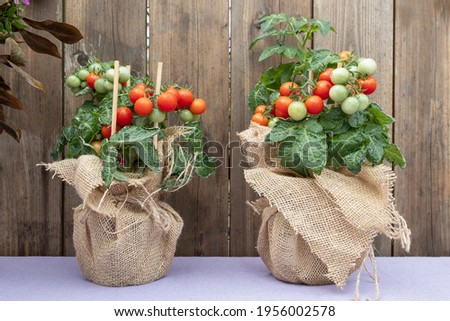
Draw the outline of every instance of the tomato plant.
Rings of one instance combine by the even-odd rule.
[[[86,66],[82,66],[67,77],[66,84],[78,96],[90,94],[91,98],[78,108],[71,122],[71,127],[63,127],[63,132],[51,153],[54,160],[67,149],[66,158],[76,158],[82,155],[91,154],[100,157],[103,162],[102,178],[108,187],[114,179],[121,180],[127,179],[122,173],[131,172],[141,173],[145,168],[154,171],[162,171],[161,165],[170,167],[163,169],[171,175],[166,175],[161,186],[161,190],[172,190],[182,186],[188,182],[194,173],[202,177],[208,177],[215,169],[215,160],[203,151],[204,141],[199,119],[206,109],[206,102],[201,98],[195,98],[191,89],[181,88],[176,84],[160,86],[165,90],[161,93],[154,93],[155,84],[148,77],[134,78],[125,66],[120,66],[117,75],[119,79],[117,102],[119,107],[116,116],[116,132],[112,134],[112,118],[113,84],[115,76],[112,61],[103,62],[97,59],[90,59]],[[181,130],[178,125],[174,131],[169,125],[169,119],[166,115],[173,111],[184,123]],[[166,139],[170,147],[169,155],[160,155],[153,142]],[[179,130],[179,136],[166,138]]]
[[[358,57],[356,53],[345,50],[338,54],[326,49],[312,49],[306,46],[314,33],[318,31],[324,36],[335,29],[324,20],[292,17],[284,13],[267,15],[258,21],[261,25],[260,34],[252,41],[249,50],[262,39],[274,38],[274,43],[264,48],[259,57],[260,61],[277,54],[283,59],[288,58],[289,62],[270,67],[261,76],[248,95],[248,107],[253,112],[252,121],[263,126],[272,128],[265,140],[270,144],[276,144],[281,165],[290,168],[301,175],[308,176],[313,173],[320,174],[325,166],[338,168],[344,166],[355,174],[359,172],[363,163],[368,162],[377,165],[386,160],[403,168],[407,162],[395,144],[390,142],[388,125],[393,123],[394,119],[385,113],[376,103],[372,102],[369,95],[375,91],[377,84],[373,76],[377,69],[377,63],[371,58]],[[308,147],[314,148],[305,153]],[[267,120],[261,121],[266,116]]]

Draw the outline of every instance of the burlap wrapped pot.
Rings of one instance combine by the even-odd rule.
[[[344,286],[350,274],[360,267],[366,258],[373,255],[373,240],[380,232],[392,239],[400,239],[403,247],[409,251],[410,232],[404,220],[395,209],[393,194],[393,187],[395,176],[391,169],[383,165],[377,166],[365,165],[359,174],[355,175],[344,169],[339,171],[326,168],[321,175],[316,175],[312,178],[303,178],[290,170],[279,166],[279,161],[273,158],[273,153],[264,142],[266,136],[271,130],[253,123],[249,129],[239,134],[243,148],[252,156],[248,162],[251,166],[244,170],[245,179],[252,189],[263,198],[253,203],[253,208],[263,216],[257,243],[257,250],[265,264],[276,278],[288,282],[315,285],[333,283],[340,287]]]
[[[83,203],[74,209],[74,231],[73,238],[76,255],[82,272],[87,279],[97,284],[109,286],[120,286],[144,284],[158,279],[164,276],[171,265],[175,252],[177,240],[182,230],[183,222],[180,216],[167,204],[159,200],[159,190],[162,180],[162,173],[146,170],[142,175],[128,174],[128,182],[114,181],[108,190],[105,186],[101,177],[102,163],[100,158],[90,155],[60,161],[45,165],[47,169],[52,171],[75,188]]]

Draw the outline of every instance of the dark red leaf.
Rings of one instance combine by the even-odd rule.
[[[15,139],[19,144],[22,134],[20,129],[10,125],[5,121],[0,121],[0,135],[5,129],[5,132]]]
[[[23,109],[22,103],[21,103],[19,99],[18,99],[12,95],[7,91],[2,88],[0,88],[0,104],[3,105],[16,109]]]
[[[7,85],[3,78],[3,77],[0,76],[0,91],[2,90],[9,91],[12,89],[8,86],[10,85]],[[2,110],[1,108],[0,106],[0,110]]]
[[[26,17],[25,16],[22,20],[26,23],[33,28],[40,30],[44,30],[50,33],[62,42],[68,44],[72,44],[76,43],[84,38],[78,29],[72,25],[65,23],[55,21],[51,20],[40,21],[36,21]]]
[[[36,52],[50,55],[61,59],[62,58],[56,45],[49,40],[36,34],[30,32],[24,29],[21,29],[20,33],[26,43],[32,50]]]

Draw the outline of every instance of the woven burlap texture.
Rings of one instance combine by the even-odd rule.
[[[317,284],[333,283],[340,287],[344,286],[350,274],[359,268],[371,251],[374,237],[381,233],[392,239],[400,239],[403,247],[409,251],[410,233],[404,220],[395,209],[393,194],[394,174],[387,166],[373,166],[365,165],[359,174],[355,175],[344,169],[339,171],[325,168],[321,174],[311,178],[300,177],[290,170],[278,167],[279,161],[273,158],[273,153],[264,142],[270,129],[252,123],[249,129],[239,134],[244,150],[250,148],[251,158],[248,163],[254,165],[244,170],[245,179],[255,192],[266,199],[254,204],[254,209],[262,215],[262,223],[258,238],[257,249],[262,259],[275,277],[281,280],[294,283]]]
[[[167,204],[159,200],[159,190],[162,180],[162,172],[153,172],[148,170],[141,174],[125,174],[128,178],[127,182],[114,181],[108,190],[105,186],[101,177],[102,161],[98,156],[85,155],[75,159],[69,159],[47,164],[46,168],[52,171],[75,188],[83,203],[74,209],[74,233],[73,237],[76,255],[81,269],[86,278],[98,284],[109,286],[120,286],[144,284],[158,279],[164,276],[171,265],[174,255],[177,241],[183,226],[183,222],[180,216]]]

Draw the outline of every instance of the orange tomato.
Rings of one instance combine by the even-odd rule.
[[[206,103],[203,99],[199,98],[197,98],[192,101],[192,102],[189,109],[194,114],[201,114],[205,111],[207,107]]]

